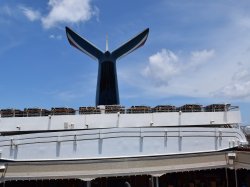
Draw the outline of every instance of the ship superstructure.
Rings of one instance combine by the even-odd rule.
[[[58,163],[69,161],[75,164],[79,162],[86,162],[89,160],[100,162],[105,162],[110,159],[141,159],[150,157],[154,158],[168,156],[175,158],[179,155],[187,155],[213,153],[229,150],[247,144],[245,136],[239,127],[241,121],[239,109],[230,105],[219,104],[215,104],[203,107],[199,105],[188,105],[177,107],[166,105],[157,106],[152,108],[147,106],[133,106],[127,109],[120,106],[80,107],[78,111],[68,108],[53,108],[50,110],[40,109],[10,110],[2,110],[0,120],[1,134],[0,141],[1,159],[4,160],[3,167],[10,167],[14,162],[15,168],[17,163],[31,163],[35,162],[44,163]],[[19,173],[18,176],[10,174],[9,179],[26,177]],[[80,173],[81,178],[86,178],[85,174]],[[222,166],[215,162],[213,167]],[[68,172],[68,177],[80,177],[75,175],[71,176]],[[29,172],[29,177],[36,177]],[[4,180],[8,179],[6,172]],[[146,169],[142,173],[148,173]],[[223,165],[228,164],[224,161]],[[111,172],[108,170],[103,172]],[[151,171],[154,173],[158,171]]]
[[[102,177],[137,175],[149,175],[157,178],[162,175],[169,172],[199,170],[211,168],[248,168],[250,161],[244,154],[236,154],[234,149],[248,145],[245,135],[240,127],[241,119],[239,108],[226,104],[213,104],[206,106],[195,104],[188,104],[178,107],[171,105],[159,105],[154,107],[146,106],[134,106],[127,108],[119,105],[119,96],[114,100],[105,100],[105,94],[97,98],[97,104],[113,102],[117,105],[98,105],[94,107],[65,108],[61,107],[48,109],[32,108],[27,108],[23,110],[11,109],[2,109],[0,121],[0,157],[1,161],[0,170],[2,174],[2,181],[15,180],[59,179],[79,179],[87,181]],[[149,33],[147,29],[116,50],[120,52],[116,59],[123,54],[130,52],[144,44]],[[83,51],[93,54],[90,49],[91,45],[84,39],[80,37],[67,27],[67,35],[71,44]],[[105,65],[104,69],[100,68],[101,63],[109,63],[111,59],[102,61],[98,57],[99,63],[99,74],[106,74],[110,67],[116,75],[115,68]],[[113,95],[118,95],[116,82],[108,92],[109,97]],[[97,95],[101,95],[102,80],[99,75],[97,86]],[[243,159],[245,164],[235,162],[239,157]],[[112,79],[117,76],[112,76],[107,79]],[[92,183],[88,182],[88,187]]]

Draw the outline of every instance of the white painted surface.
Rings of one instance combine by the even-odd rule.
[[[99,129],[86,130],[43,133],[28,134],[9,136],[0,136],[0,142],[1,158],[3,159],[20,161],[21,160],[27,161],[32,160],[66,160],[106,158],[115,158],[149,156],[162,155],[183,154],[203,152],[210,152],[222,150],[242,145],[247,143],[244,135],[240,129],[232,128],[225,128],[183,127],[182,128],[174,127],[165,128],[159,127],[152,127],[150,128],[121,128]]]
[[[195,125],[224,124],[240,124],[241,120],[240,111],[228,111],[226,112],[181,112],[183,113],[175,112],[154,113],[134,114],[99,114],[77,115],[48,116],[36,117],[22,117],[0,118],[0,131],[21,131],[44,130],[74,129],[99,128],[128,127],[132,127],[167,126]]]
[[[31,162],[14,162],[2,163],[2,168],[7,168],[2,170],[2,174],[1,181],[16,180],[26,180],[49,179],[76,179],[76,178],[87,181],[92,180],[96,178],[103,177],[121,176],[142,175],[160,176],[167,173],[189,171],[212,169],[219,168],[228,168],[233,167],[231,162],[228,162],[228,151],[221,151],[221,152],[190,154],[166,156],[141,157],[133,158],[106,159],[90,160],[66,161],[53,161]],[[247,155],[249,159],[249,154]],[[238,159],[238,152],[237,157]]]

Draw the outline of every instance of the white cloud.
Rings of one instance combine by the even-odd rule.
[[[51,39],[61,40],[62,39],[62,35],[56,35],[52,34],[48,37]]]
[[[23,43],[20,41],[14,40],[16,41],[11,41],[6,45],[4,45],[0,46],[0,56],[5,53],[5,52],[10,51],[19,46]]]
[[[230,83],[226,85],[217,91],[213,93],[215,95],[213,96],[222,97],[226,97],[232,99],[249,99],[250,97],[250,69],[241,69],[235,73],[232,77],[232,81],[228,82]]]
[[[196,28],[191,30],[192,34],[185,35],[182,32],[176,40],[175,44],[179,44],[178,49],[182,52],[174,53],[178,60],[174,61],[162,60],[167,59],[161,51],[150,57],[160,57],[155,64],[149,57],[149,61],[143,72],[143,77],[140,83],[134,86],[140,87],[145,95],[152,97],[162,98],[170,96],[180,96],[209,98],[222,100],[223,101],[227,100],[246,101],[250,102],[250,44],[248,39],[250,36],[250,16],[249,12],[238,9],[232,8],[233,11],[224,10],[224,14],[219,13],[215,18],[219,15],[218,19],[222,18],[219,24],[215,24],[217,19],[212,23],[211,20],[204,24],[206,32]],[[169,34],[165,34],[160,36],[162,41],[166,37],[169,41]],[[205,50],[195,51],[192,48],[198,47]],[[189,47],[185,45],[187,35]],[[189,52],[184,49],[188,49],[195,52]],[[205,49],[214,49],[212,50]]]
[[[203,64],[207,62],[213,57],[214,57],[214,50],[207,50],[197,51],[191,52],[190,57],[177,56],[174,52],[171,51],[166,49],[162,49],[161,51],[149,57],[149,63],[144,69],[142,73],[145,77],[150,78],[153,83],[158,86],[164,86],[168,85],[170,80],[176,77],[177,75],[184,74],[187,72],[192,72],[194,71]]]
[[[32,8],[25,7],[23,6],[18,7],[20,8],[25,16],[31,21],[39,20],[41,17],[40,12],[32,9]]]
[[[245,81],[247,82],[239,82],[231,83],[228,85],[224,87],[219,91],[214,93],[214,96],[217,97],[224,97],[232,99],[249,99],[250,97],[250,81]]]
[[[59,23],[75,23],[88,21],[94,14],[95,13],[93,8],[92,8],[90,4],[90,0],[49,0],[48,7],[49,5],[50,11],[47,16],[45,16],[41,19],[42,23],[45,28],[50,28],[57,25]]]
[[[191,58],[189,63],[191,63],[188,65],[195,67],[196,67],[203,64],[204,63],[205,63],[213,57],[214,57],[215,53],[214,50],[204,50],[200,51],[195,51],[191,53]]]
[[[171,51],[164,49],[161,50],[161,51],[149,57],[149,65],[142,71],[143,75],[147,77],[151,77],[155,82],[157,84],[167,84],[169,79],[180,72],[180,66],[178,57]]]
[[[97,16],[98,18],[99,11],[97,7],[92,7],[90,3],[92,1],[90,0],[49,0],[48,5],[49,12],[46,14],[41,14],[38,10],[34,10],[31,8],[23,6],[23,5],[19,7],[22,11],[25,16],[31,21],[39,20],[41,21],[44,28],[48,29],[56,26],[61,23],[66,23],[73,24],[81,22],[85,22],[92,18],[90,17]]]
[[[250,27],[250,18],[248,17],[241,17],[239,20],[238,25],[239,23],[239,26],[245,29],[249,29]]]
[[[3,5],[5,6],[0,7],[0,12],[1,14],[5,14],[9,16],[12,16],[13,12],[11,8],[7,5]]]

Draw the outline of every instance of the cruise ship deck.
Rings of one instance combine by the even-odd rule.
[[[164,105],[154,107],[140,106],[133,106],[127,109],[120,106],[81,107],[77,110],[66,108],[54,108],[50,110],[40,109],[26,109],[22,110],[10,109],[2,109],[0,123],[2,131],[0,140],[1,160],[0,170],[2,186],[88,186],[100,186],[111,187],[129,185],[137,187],[142,185],[146,187],[206,186],[234,186],[248,180],[250,165],[250,154],[245,135],[239,126],[240,120],[240,114],[238,108],[227,104],[216,104],[205,106],[188,104],[180,107]]]

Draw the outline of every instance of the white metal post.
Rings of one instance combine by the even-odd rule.
[[[159,187],[159,177],[156,177],[156,187]]]
[[[87,187],[91,187],[91,181],[87,181]]]

